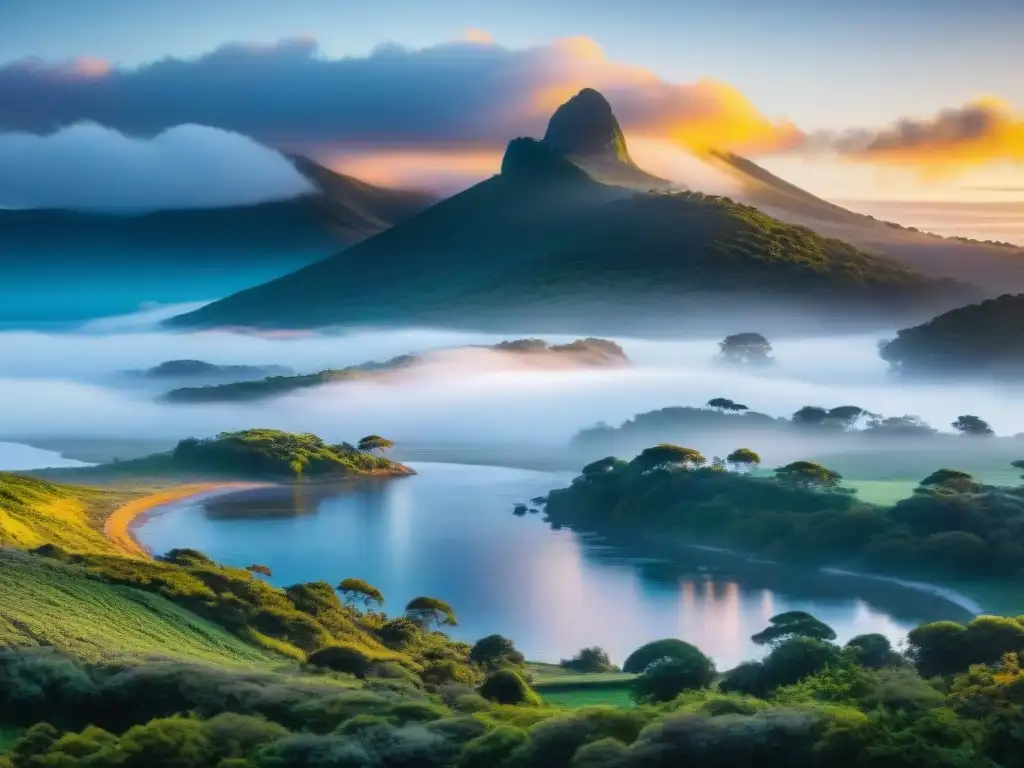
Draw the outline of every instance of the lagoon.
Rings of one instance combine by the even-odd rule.
[[[415,477],[358,481],[343,485],[257,488],[163,506],[139,525],[135,536],[157,554],[176,547],[194,547],[223,563],[238,566],[260,563],[271,567],[275,584],[360,577],[380,588],[387,600],[385,610],[396,615],[410,598],[425,594],[449,601],[460,621],[450,634],[470,642],[495,631],[512,638],[529,659],[556,662],[589,645],[602,645],[619,664],[635,647],[658,637],[676,636],[698,645],[724,669],[764,653],[748,637],[763,628],[771,615],[789,610],[808,610],[835,628],[841,642],[861,633],[880,632],[898,642],[918,623],[943,619],[966,621],[974,614],[970,607],[950,597],[887,581],[751,561],[723,552],[687,548],[668,560],[647,558],[566,529],[552,530],[539,513],[513,517],[513,506],[568,483],[572,474],[450,464],[417,463]]]

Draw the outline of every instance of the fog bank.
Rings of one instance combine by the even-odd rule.
[[[727,397],[774,416],[788,415],[803,405],[837,406],[850,403],[886,415],[916,414],[944,431],[957,415],[970,412],[988,420],[1000,434],[1024,433],[1024,405],[1010,390],[983,384],[939,386],[894,382],[876,351],[877,338],[868,335],[775,343],[776,365],[764,370],[738,370],[716,364],[717,343],[706,341],[650,341],[618,339],[634,364],[625,369],[541,370],[483,350],[432,355],[427,364],[382,382],[339,383],[257,403],[175,406],[153,402],[154,392],[130,388],[118,371],[145,368],[170,359],[195,358],[221,364],[279,364],[304,372],[390,358],[396,355],[524,337],[529,333],[469,334],[420,329],[354,332],[346,335],[256,336],[214,332],[170,334],[149,330],[98,332],[95,323],[87,333],[0,332],[0,400],[3,404],[2,435],[109,437],[173,440],[256,426],[315,432],[332,441],[351,440],[375,431],[399,442],[437,444],[456,443],[562,445],[579,429],[601,421],[615,425],[639,412],[676,405],[701,405],[713,397]],[[567,341],[566,337],[547,336],[549,342]]]

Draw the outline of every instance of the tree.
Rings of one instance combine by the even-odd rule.
[[[516,649],[512,640],[498,634],[492,634],[477,641],[470,650],[469,657],[470,661],[486,668],[496,668],[505,663],[520,667],[525,661],[523,654]]]
[[[726,461],[738,469],[748,471],[754,467],[760,465],[761,461],[760,455],[748,448],[739,448],[730,453],[726,458]]]
[[[962,625],[952,621],[940,621],[920,625],[908,632],[908,653],[915,663],[921,676],[928,677],[962,671],[969,665],[965,660],[964,643],[966,628]]]
[[[651,664],[633,681],[631,695],[633,699],[639,703],[659,703],[673,700],[684,691],[709,687],[715,678],[715,667],[713,662],[701,653],[700,657],[692,654],[682,658],[664,658]]]
[[[560,660],[560,666],[574,671],[586,673],[607,672],[616,670],[608,654],[604,649],[595,646],[581,649],[573,658]]]
[[[988,423],[976,416],[972,415],[961,415],[953,422],[951,426],[963,435],[985,437],[992,436],[995,434]]]
[[[341,593],[346,602],[351,605],[361,600],[367,609],[372,602],[380,606],[384,604],[384,598],[381,592],[375,587],[364,580],[356,578],[346,578],[337,585],[336,590]]]
[[[259,564],[252,564],[245,567],[245,570],[254,573],[268,577],[272,577],[272,570],[267,566]]]
[[[901,661],[900,655],[893,650],[891,643],[886,636],[876,633],[857,635],[848,641],[845,648],[850,649],[856,654],[857,663],[865,667],[876,669],[897,664]]]
[[[666,658],[689,660],[699,660],[707,657],[695,646],[680,639],[674,638],[666,638],[659,640],[653,641],[642,646],[628,656],[623,665],[623,671],[627,673],[639,674],[656,661]]]
[[[958,470],[945,468],[934,472],[919,483],[919,489],[925,491],[939,490],[960,493],[977,493],[980,489],[980,484],[968,473]]]
[[[452,607],[448,604],[436,598],[425,596],[421,596],[412,599],[405,607],[405,617],[425,627],[436,626],[457,626],[457,620]]]
[[[830,409],[827,414],[827,420],[841,426],[846,429],[850,429],[854,428],[858,420],[867,413],[864,409],[853,405],[845,405]]]
[[[804,406],[795,412],[791,417],[791,421],[794,425],[802,427],[813,427],[825,425],[829,415],[828,410],[817,406]]]
[[[741,412],[749,409],[747,406],[726,398],[713,398],[706,403],[706,406],[720,412]]]
[[[795,637],[808,637],[820,640],[834,640],[837,636],[833,629],[810,614],[802,611],[789,611],[769,618],[769,627],[751,637],[752,641],[761,645],[777,643]]]
[[[645,472],[660,470],[682,469],[686,470],[698,467],[706,463],[706,458],[697,450],[670,444],[662,444],[645,449],[631,462]]]
[[[370,435],[361,438],[358,444],[358,450],[365,452],[380,452],[381,456],[386,451],[394,448],[395,444],[391,441],[378,435]]]
[[[838,486],[842,479],[840,474],[816,463],[805,461],[797,461],[774,470],[776,480],[786,485],[808,489],[813,488],[832,489]]]
[[[1019,470],[1024,471],[1024,459],[1019,460],[1011,461],[1011,466]],[[1021,476],[1024,477],[1024,475]]]
[[[607,474],[627,464],[624,460],[611,456],[589,463],[581,471],[582,476],[588,480]]]
[[[720,344],[720,360],[733,364],[748,365],[762,365],[772,362],[771,354],[772,350],[771,345],[765,337],[757,333],[748,332],[727,336]]]

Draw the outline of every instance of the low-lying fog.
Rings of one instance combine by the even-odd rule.
[[[390,358],[399,354],[532,336],[565,342],[569,337],[545,335],[527,328],[497,336],[416,329],[354,332],[343,336],[287,335],[264,337],[216,332],[172,334],[157,330],[152,319],[170,314],[165,307],[135,316],[91,323],[74,333],[0,331],[0,439],[11,436],[176,439],[256,426],[315,432],[332,441],[351,440],[375,431],[400,443],[433,444],[456,443],[562,445],[578,430],[600,421],[615,425],[637,413],[673,405],[701,405],[713,396],[727,397],[774,416],[787,415],[806,403],[830,407],[849,403],[888,415],[916,414],[943,430],[959,414],[972,413],[988,420],[1000,435],[1024,433],[1024,402],[1008,390],[982,384],[947,386],[910,385],[892,381],[876,350],[879,335],[776,342],[776,366],[755,372],[725,368],[713,362],[718,349],[714,341],[649,341],[617,338],[635,365],[625,369],[545,371],[510,364],[509,359],[483,350],[437,356],[430,364],[385,383],[347,383],[309,390],[277,399],[238,405],[169,405],[153,402],[153,391],[141,390],[118,371],[146,368],[170,359],[193,358],[220,364],[278,364],[303,372]]]

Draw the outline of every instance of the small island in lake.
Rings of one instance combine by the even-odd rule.
[[[405,354],[383,362],[372,361],[339,369],[328,369],[313,373],[298,375],[276,375],[256,380],[242,380],[216,385],[177,388],[165,393],[161,399],[173,403],[245,402],[281,396],[300,390],[347,381],[381,380],[392,374],[440,360],[442,356],[466,351],[479,350],[513,356],[516,361],[537,367],[555,369],[625,366],[629,364],[629,360],[620,346],[614,342],[597,338],[586,338],[560,345],[553,345],[541,339],[521,339],[501,342],[495,345],[465,347],[421,355]]]
[[[387,458],[382,454],[395,444],[379,435],[366,436],[356,444],[329,444],[317,435],[306,433],[297,434],[272,429],[254,428],[241,431],[220,433],[216,437],[203,439],[189,438],[179,441],[173,450],[127,461],[116,461],[84,469],[66,470],[43,470],[37,473],[42,476],[79,477],[85,479],[103,476],[162,478],[166,477],[282,481],[310,479],[331,480],[375,476],[402,476],[416,474],[411,468]]]

